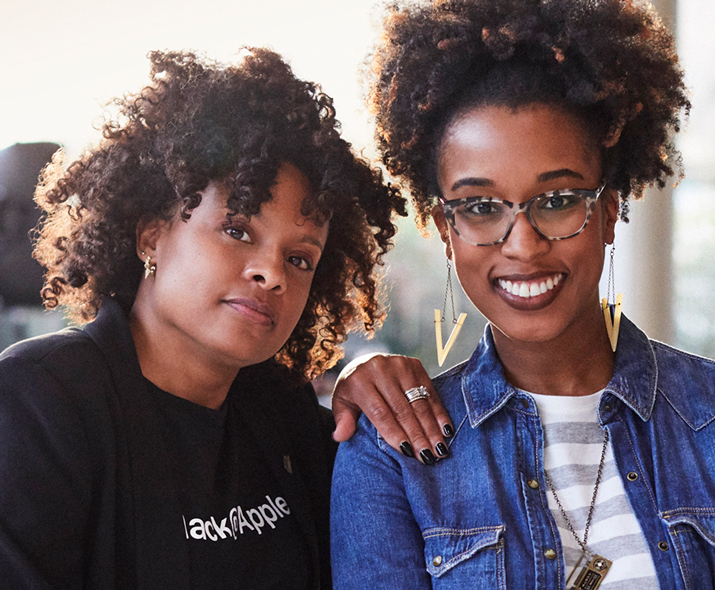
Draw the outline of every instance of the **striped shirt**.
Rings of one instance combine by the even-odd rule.
[[[544,465],[553,483],[560,501],[574,530],[582,542],[603,447],[605,433],[598,424],[597,411],[602,391],[588,396],[570,397],[530,394],[535,400],[544,431]],[[588,537],[587,547],[591,553],[598,554],[614,562],[599,588],[603,590],[659,590],[653,562],[642,531],[628,500],[614,460],[610,442],[607,447],[604,466]],[[569,530],[551,491],[547,490],[549,506],[559,530],[565,558],[565,574],[568,579],[582,554],[582,549]]]

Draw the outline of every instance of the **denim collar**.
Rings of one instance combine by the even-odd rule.
[[[624,316],[622,316],[617,351],[615,357],[614,376],[604,390],[619,398],[644,421],[648,420],[652,413],[658,385],[658,368],[653,347],[646,335]],[[518,389],[506,381],[501,363],[497,354],[490,325],[488,323],[484,335],[475,351],[464,367],[461,386],[471,426],[476,427],[505,406],[510,399],[518,393]]]

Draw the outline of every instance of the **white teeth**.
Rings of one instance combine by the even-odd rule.
[[[507,281],[499,279],[498,282],[499,286],[510,294],[524,298],[528,298],[537,296],[543,294],[557,286],[562,278],[562,274],[558,274],[543,281],[530,283],[528,282],[517,282]]]

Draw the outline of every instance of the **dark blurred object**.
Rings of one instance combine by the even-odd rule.
[[[21,305],[40,306],[41,302],[40,292],[43,282],[43,269],[32,257],[32,245],[29,233],[37,224],[40,214],[33,200],[33,194],[41,171],[60,146],[53,143],[34,143],[30,144],[16,144],[0,151],[0,295],[3,304],[8,306]]]

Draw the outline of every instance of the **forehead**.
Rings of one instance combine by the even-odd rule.
[[[440,184],[451,179],[465,175],[497,179],[507,177],[525,180],[552,170],[571,169],[584,173],[600,175],[601,164],[598,150],[591,140],[585,125],[574,115],[559,107],[540,104],[534,104],[514,109],[509,107],[485,106],[469,109],[461,113],[446,127],[438,151],[438,168]]]

